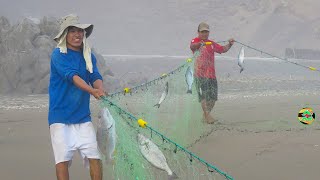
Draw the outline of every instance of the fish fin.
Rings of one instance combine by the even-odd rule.
[[[188,90],[187,93],[188,94],[192,94],[192,90]]]
[[[178,179],[179,178],[173,171],[172,175],[168,175],[168,180]]]
[[[159,108],[160,106],[159,102],[158,104],[157,104],[153,106]]]
[[[240,71],[240,73],[245,69],[241,68]]]
[[[109,159],[106,155],[105,159],[104,159],[106,164],[109,164],[111,162],[110,157]]]

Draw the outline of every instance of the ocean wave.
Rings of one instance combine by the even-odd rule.
[[[30,95],[26,96],[0,96],[1,100],[0,105],[0,109],[5,110],[14,110],[33,109],[41,109],[48,108],[48,96],[46,95]]]

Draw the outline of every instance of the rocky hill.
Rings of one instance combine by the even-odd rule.
[[[8,19],[2,16],[0,19],[0,94],[13,93],[22,93],[31,94],[47,93],[48,89],[50,66],[50,56],[52,51],[56,44],[53,38],[58,32],[59,27],[55,18],[51,18],[45,17],[40,20],[26,18],[13,25],[11,25]],[[101,55],[94,51],[95,54],[98,60],[98,65],[103,76],[109,79],[108,77],[114,75],[110,70],[106,68],[105,61]]]

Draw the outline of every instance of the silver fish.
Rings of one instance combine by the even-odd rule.
[[[166,82],[165,90],[163,92],[158,103],[155,105],[153,105],[159,108],[161,103],[164,101],[168,93],[168,87],[169,89],[168,84],[168,82]]]
[[[193,94],[192,93],[192,85],[194,80],[193,73],[193,72],[190,66],[187,68],[187,70],[185,74],[186,81],[188,88],[187,93]]]
[[[115,121],[112,116],[108,109],[105,106],[101,111],[99,117],[99,119],[97,127],[97,140],[99,149],[101,153],[105,156],[106,162],[111,162],[113,159],[113,154],[115,150],[116,144],[116,136]]]
[[[178,178],[176,174],[171,170],[167,163],[166,159],[164,155],[156,144],[154,144],[151,140],[147,138],[144,135],[140,134],[139,133],[137,137],[140,150],[140,151],[144,157],[145,158],[154,166],[158,168],[167,172],[168,174],[168,178],[169,180],[176,179]]]
[[[240,70],[240,74],[244,69],[244,47],[241,47],[238,57],[238,65],[239,65],[241,69]]]

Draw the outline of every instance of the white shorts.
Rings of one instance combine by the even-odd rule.
[[[51,140],[56,164],[63,162],[69,161],[69,166],[71,166],[73,156],[76,150],[78,151],[83,159],[84,166],[89,168],[89,163],[88,159],[100,159],[100,155],[97,144],[96,135],[93,125],[90,121],[85,123],[77,124],[69,124],[55,123],[50,125]]]

